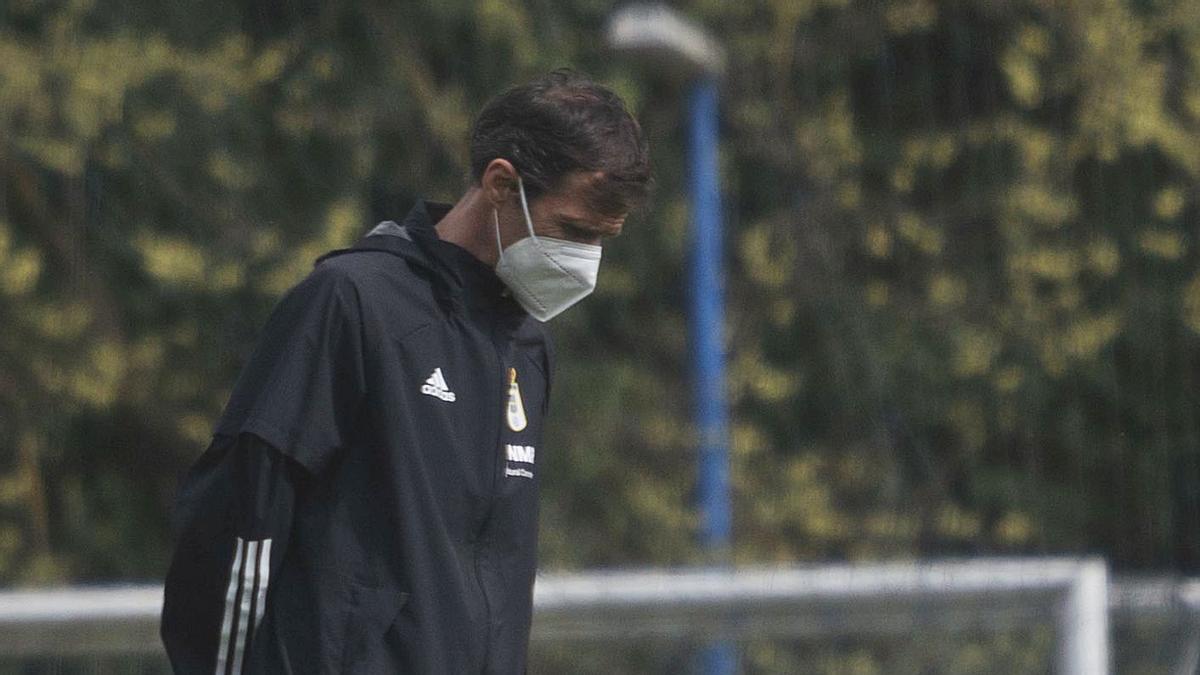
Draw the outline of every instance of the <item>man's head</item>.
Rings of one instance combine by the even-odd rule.
[[[651,182],[647,147],[639,126],[613,91],[571,71],[560,70],[511,88],[490,100],[477,118],[471,136],[470,155],[472,179],[510,220],[515,216],[516,178],[520,178],[532,211],[535,231],[540,235],[576,240],[590,231],[603,237],[617,234],[627,213],[644,201]]]
[[[648,151],[639,126],[613,91],[571,71],[559,70],[501,93],[486,105],[473,128],[470,151],[473,185],[437,226],[440,237],[460,246],[496,270],[497,275],[530,314],[544,322],[590,293],[596,282],[603,238],[618,235],[629,212],[645,200],[650,182]]]

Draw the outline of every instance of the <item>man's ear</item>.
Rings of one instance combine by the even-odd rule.
[[[497,158],[490,161],[484,170],[481,179],[481,186],[486,197],[497,209],[511,198],[518,191],[517,174],[514,166],[508,160]]]

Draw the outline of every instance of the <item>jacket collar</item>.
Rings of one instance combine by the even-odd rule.
[[[472,306],[506,314],[524,312],[510,296],[504,284],[491,268],[465,249],[439,238],[434,226],[452,209],[450,204],[419,200],[399,224],[389,220],[380,223],[352,247],[329,252],[317,259],[317,263],[329,257],[359,251],[384,251],[401,257],[411,266],[427,274],[434,280],[436,293],[440,301],[452,307]]]

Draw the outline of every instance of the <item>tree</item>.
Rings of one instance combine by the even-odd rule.
[[[1194,403],[1200,292],[1191,229],[1196,213],[1199,11],[1187,3],[967,3],[762,0],[750,3],[691,3],[685,9],[722,38],[733,62],[723,86],[724,178],[728,187],[730,338],[737,560],[743,562],[1005,552],[1103,552],[1123,566],[1193,568],[1200,557]],[[547,461],[542,558],[548,567],[698,562],[681,274],[687,230],[677,90],[610,58],[599,39],[608,6],[586,2],[531,8],[504,0],[374,6],[345,2],[191,8],[97,2],[12,3],[0,14],[0,449],[0,551],[0,581],[158,577],[169,548],[168,509],[179,473],[200,452],[270,305],[325,250],[350,243],[377,219],[400,215],[418,194],[451,200],[463,187],[469,115],[503,85],[566,63],[612,83],[632,104],[653,141],[659,196],[609,248],[596,297],[552,325],[562,352]]]

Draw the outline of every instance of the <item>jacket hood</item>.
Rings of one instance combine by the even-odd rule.
[[[363,251],[377,251],[390,253],[403,259],[415,272],[432,280],[436,298],[447,309],[461,309],[469,299],[474,304],[479,301],[494,309],[523,311],[510,297],[503,283],[491,268],[457,245],[440,239],[434,227],[451,209],[450,204],[420,200],[409,212],[400,224],[390,220],[381,222],[351,247],[331,251],[317,258],[314,265],[332,257]]]

